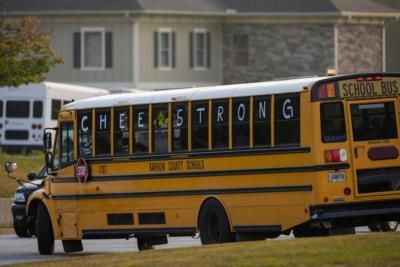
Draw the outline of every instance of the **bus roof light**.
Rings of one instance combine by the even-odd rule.
[[[327,97],[329,98],[336,97],[335,88],[334,84],[333,83],[329,83],[329,85],[328,83],[326,87],[327,89]]]
[[[357,81],[358,82],[364,81],[364,78],[363,77],[359,77],[356,79]]]
[[[381,81],[382,79],[382,77],[380,76],[376,76],[375,79],[377,81]]]
[[[326,84],[321,84],[318,89],[318,98],[322,99],[327,98],[328,95],[327,91]]]
[[[373,77],[368,77],[367,76],[366,81],[373,81]]]

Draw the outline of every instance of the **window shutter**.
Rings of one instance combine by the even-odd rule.
[[[106,51],[105,60],[106,68],[112,68],[113,62],[113,46],[112,48],[113,42],[113,37],[112,32],[106,32],[105,47],[105,53]]]
[[[158,53],[158,32],[154,32],[154,68],[158,68],[159,64]]]
[[[176,66],[176,40],[175,36],[176,38],[176,33],[174,32],[172,32],[172,68],[175,68]]]
[[[81,33],[79,32],[74,32],[73,35],[73,64],[74,68],[81,68]]]
[[[189,54],[190,68],[194,68],[194,55],[193,51],[194,47],[194,32],[190,32],[189,37]]]
[[[212,50],[211,45],[211,33],[209,32],[207,32],[207,45],[206,43],[207,51],[207,68],[211,68],[211,48]]]

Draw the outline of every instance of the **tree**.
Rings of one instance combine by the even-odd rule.
[[[39,19],[31,17],[27,17],[17,22],[6,22],[4,16],[0,15],[0,86],[18,86],[22,84],[42,82],[45,78],[45,74],[49,72],[55,65],[63,63],[63,59],[55,55],[48,32],[39,29],[40,23]]]

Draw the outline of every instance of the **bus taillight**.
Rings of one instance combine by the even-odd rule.
[[[36,124],[32,124],[31,127],[32,129],[36,129],[37,125]]]
[[[42,125],[40,124],[38,124],[37,127],[39,130],[42,129]]]
[[[0,124],[0,128],[1,130],[3,126],[1,122]]]
[[[332,150],[325,150],[325,162],[329,163],[332,162],[343,162],[347,161],[347,151],[344,149],[334,149]]]

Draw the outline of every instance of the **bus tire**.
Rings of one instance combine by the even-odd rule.
[[[375,223],[368,225],[368,227],[371,232],[378,232],[380,231],[380,227],[379,223]]]
[[[54,253],[54,239],[52,225],[50,217],[46,208],[44,204],[43,203],[39,203],[36,216],[36,233],[39,253],[43,255],[50,255]]]
[[[32,235],[27,225],[21,224],[14,220],[13,224],[14,230],[17,236],[23,238],[32,237]]]
[[[139,251],[149,250],[153,249],[153,245],[150,244],[146,239],[141,237],[137,237],[137,246]]]
[[[398,221],[384,221],[386,222],[382,222],[378,225],[380,225],[380,230],[383,232],[393,232],[397,230],[398,226]]]
[[[235,240],[235,235],[231,232],[228,218],[224,208],[216,199],[208,199],[202,206],[200,211],[199,220],[200,238],[203,245],[210,244],[232,242]]]

